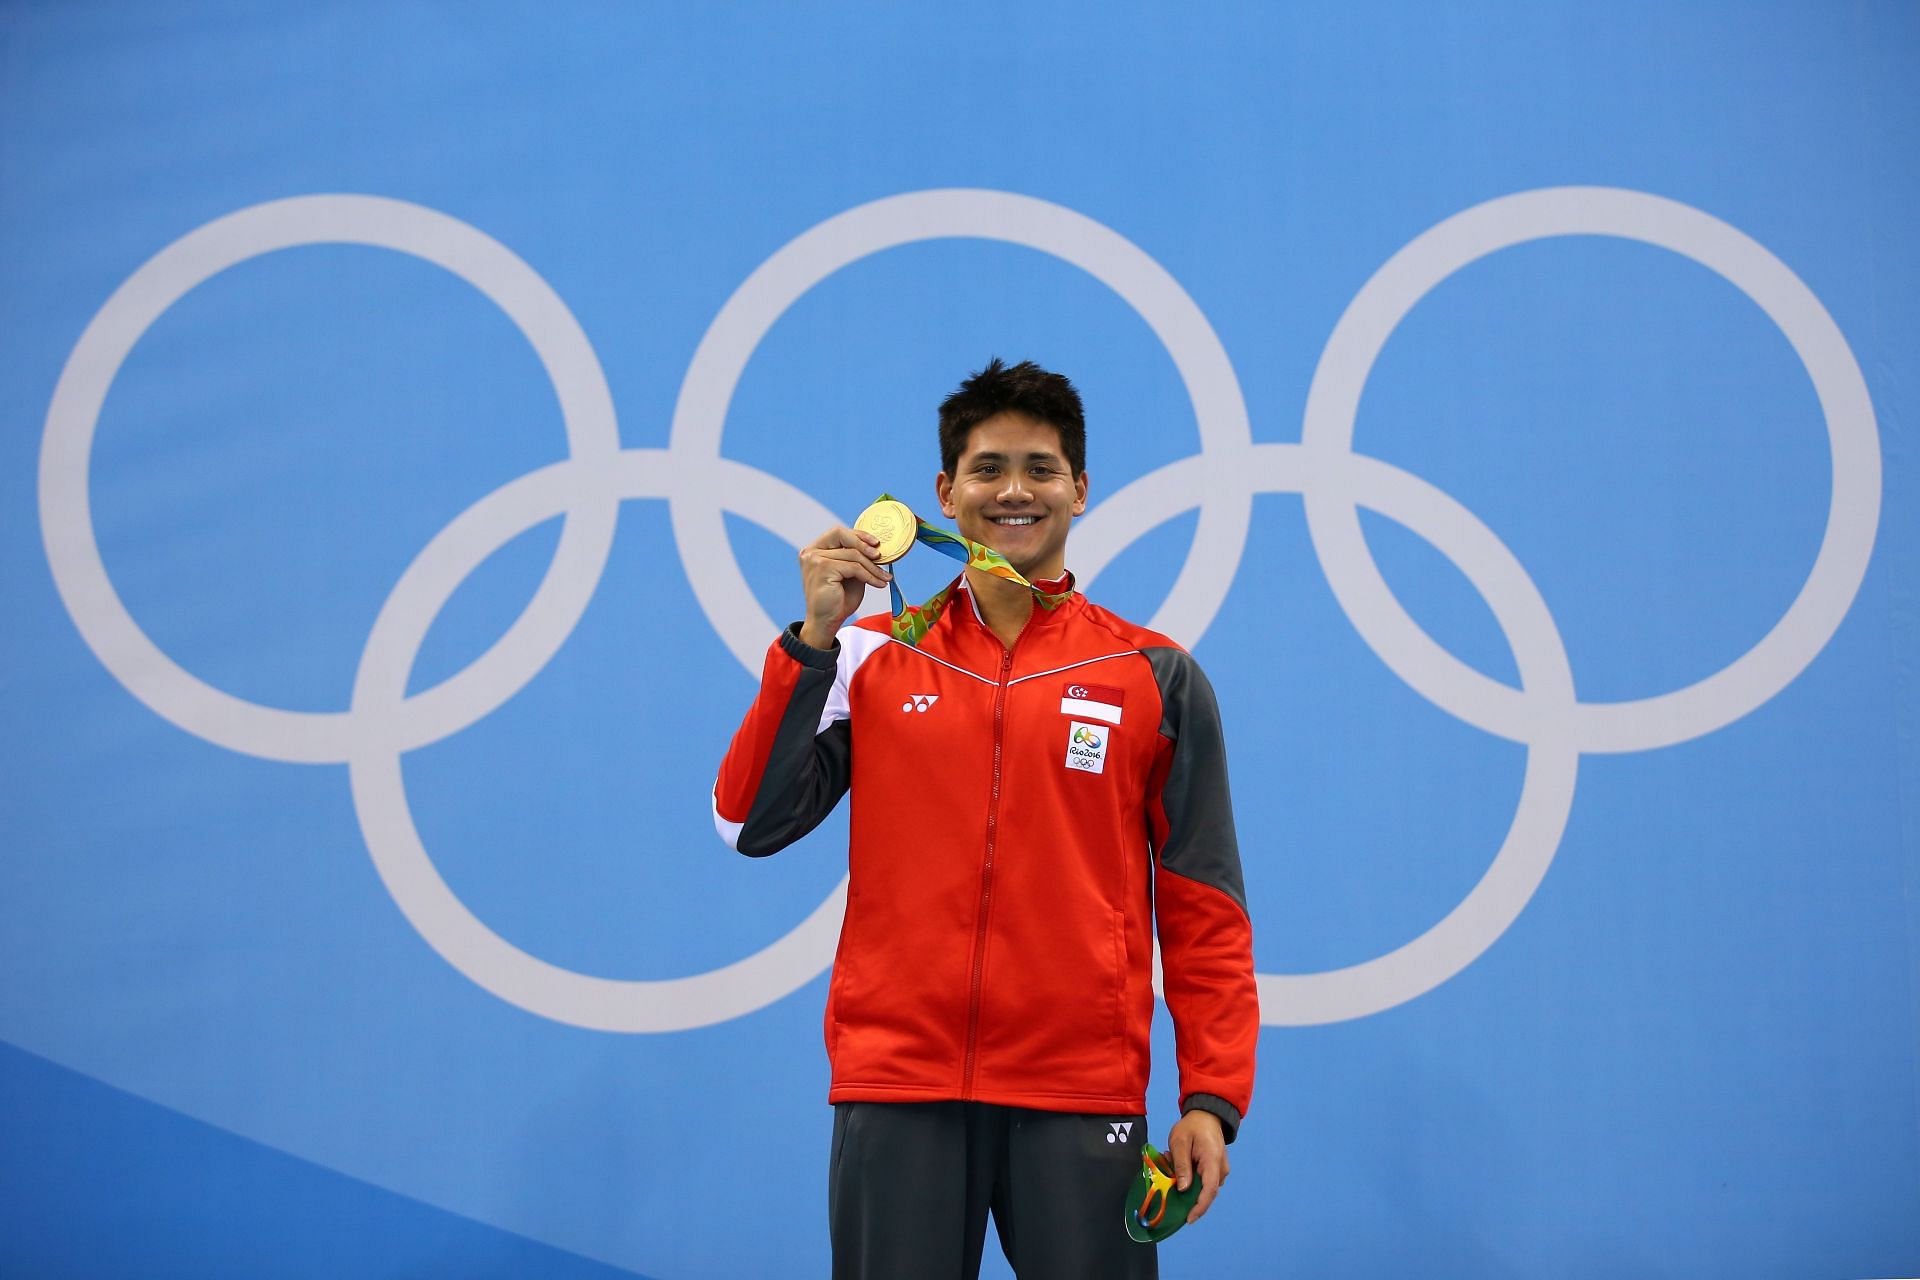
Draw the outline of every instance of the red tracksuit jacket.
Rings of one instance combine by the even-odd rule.
[[[884,615],[842,628],[835,653],[808,647],[791,627],[768,650],[760,691],[726,754],[714,791],[715,823],[733,848],[758,857],[805,836],[851,788],[850,889],[824,1022],[834,1101],[973,1100],[1054,1111],[1143,1114],[1148,1077],[1154,925],[1164,954],[1165,996],[1175,1024],[1182,1111],[1198,1106],[1220,1115],[1231,1140],[1250,1102],[1259,1022],[1249,929],[1216,700],[1195,660],[1166,637],[1126,622],[1076,593],[1055,609],[1037,608],[1010,651],[981,621],[963,584],[918,648],[891,639]]]

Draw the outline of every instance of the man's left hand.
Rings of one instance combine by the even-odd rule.
[[[1229,1173],[1229,1165],[1221,1120],[1208,1111],[1196,1109],[1186,1113],[1171,1129],[1167,1149],[1173,1163],[1177,1189],[1185,1191],[1197,1172],[1203,1189],[1185,1221],[1190,1225],[1205,1215]]]

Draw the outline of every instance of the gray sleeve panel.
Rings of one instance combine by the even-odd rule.
[[[1224,1099],[1209,1093],[1196,1092],[1186,1097],[1181,1104],[1182,1114],[1194,1110],[1204,1110],[1217,1117],[1222,1123],[1224,1141],[1228,1144],[1234,1143],[1241,1120],[1240,1112]]]
[[[1185,650],[1169,647],[1143,648],[1161,693],[1163,716],[1160,732],[1174,743],[1173,757],[1161,798],[1169,830],[1158,860],[1166,870],[1224,891],[1245,911],[1247,907],[1231,805],[1223,734],[1215,694],[1198,664]]]
[[[851,767],[851,724],[841,719],[818,731],[819,721],[836,676],[836,651],[820,651],[797,640],[797,625],[781,635],[783,648],[805,666],[782,717],[753,805],[741,829],[736,849],[747,856],[761,857],[777,852],[812,831],[833,809],[849,788]]]
[[[779,638],[782,648],[791,656],[804,665],[831,673],[836,669],[839,651],[837,640],[833,649],[823,650],[809,645],[799,639],[800,622],[794,622],[782,631]]]

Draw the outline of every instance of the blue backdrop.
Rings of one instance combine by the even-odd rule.
[[[845,864],[843,820],[765,863],[731,855],[711,831],[708,790],[774,627],[799,611],[792,546],[883,490],[928,499],[937,399],[994,353],[1068,371],[1087,397],[1093,501],[1070,558],[1094,597],[1193,646],[1223,698],[1266,1021],[1257,1094],[1215,1215],[1162,1251],[1168,1275],[1882,1275],[1920,1272],[1920,675],[1914,400],[1920,338],[1920,9],[1826,1],[1794,5],[628,6],[13,4],[0,8],[0,487],[0,699],[8,765],[0,797],[0,1268],[9,1274],[746,1276],[825,1273],[826,1068],[818,1028]],[[1151,1101],[1156,1134],[1175,1118],[1165,1016]],[[924,596],[946,575],[916,556],[902,578]]]

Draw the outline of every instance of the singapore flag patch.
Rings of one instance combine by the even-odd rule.
[[[1104,723],[1072,722],[1064,764],[1069,769],[1098,774],[1102,773],[1112,729]]]
[[[1115,687],[1075,682],[1068,682],[1063,688],[1060,710],[1065,715],[1099,719],[1115,725],[1122,721],[1123,690]]]

